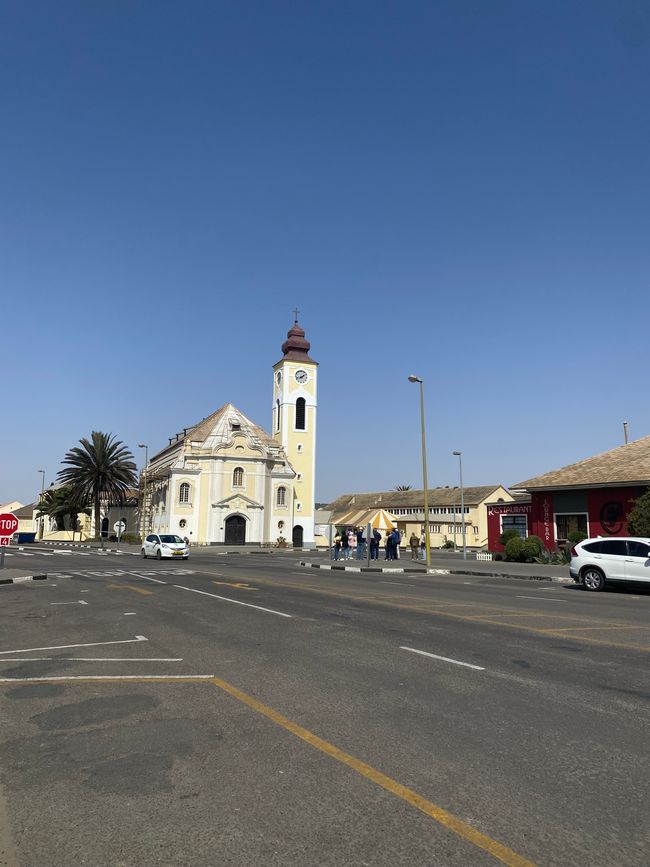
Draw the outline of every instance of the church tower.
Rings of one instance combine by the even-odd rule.
[[[274,366],[273,437],[281,442],[295,473],[291,527],[291,540],[295,547],[314,547],[316,429],[317,415],[317,363],[309,356],[310,344],[305,338],[305,331],[299,326],[296,309],[294,325],[287,334],[287,339],[282,345],[283,356]]]

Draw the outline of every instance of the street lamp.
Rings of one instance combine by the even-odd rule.
[[[420,404],[421,426],[423,478],[424,496],[425,540],[426,559],[427,571],[431,565],[429,521],[428,494],[426,458],[426,444],[425,433],[424,410],[424,402],[423,379],[414,375],[409,375],[408,380],[412,383],[419,383],[420,387]]]
[[[45,471],[44,469],[40,469],[36,471],[42,475],[41,490],[39,501],[39,507],[43,508],[42,507],[42,502],[44,491]],[[39,521],[39,540],[42,540],[44,527],[43,515],[41,513]]]
[[[145,448],[145,459],[143,475],[143,492],[141,509],[142,541],[144,542],[146,531],[146,508],[147,486],[148,449],[148,444],[138,444],[138,448]]]
[[[461,511],[462,529],[463,555],[463,559],[467,559],[466,546],[466,534],[464,506],[464,494],[462,470],[462,451],[453,451],[451,455],[457,456],[459,459],[460,487],[461,495]]]

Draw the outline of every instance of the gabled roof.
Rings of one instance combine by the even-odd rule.
[[[337,514],[355,509],[359,510],[375,508],[383,508],[389,511],[395,508],[414,507],[423,509],[424,497],[424,489],[412,490],[404,491],[388,491],[369,493],[355,493],[344,494],[328,505],[329,510]],[[461,492],[459,487],[439,487],[428,490],[428,507],[441,506],[451,506],[460,504]],[[489,486],[478,486],[464,487],[463,492],[465,505],[475,505],[483,501],[503,486],[491,485]]]
[[[22,506],[19,508],[14,510],[12,513],[16,518],[21,519],[27,519],[32,518],[34,511],[38,506],[38,502]]]
[[[213,449],[232,440],[235,433],[243,433],[251,447],[264,450],[269,449],[276,451],[282,450],[281,442],[274,439],[231,403],[227,403],[196,424],[184,429],[182,434],[178,434],[169,445],[152,457],[151,462],[155,461],[167,454],[171,454],[184,444],[196,444],[200,447]],[[238,424],[240,429],[235,430]]]
[[[650,485],[650,436],[648,436],[594,456],[510,486],[515,489],[526,490],[562,488],[612,486],[619,484],[628,485]]]

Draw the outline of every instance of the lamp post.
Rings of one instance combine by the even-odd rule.
[[[426,460],[426,444],[425,433],[424,410],[424,400],[423,379],[414,375],[409,375],[408,380],[412,383],[419,383],[420,387],[420,404],[421,426],[422,448],[423,481],[424,491],[424,509],[425,531],[425,545],[427,570],[430,568],[431,564],[429,523],[428,490]]]
[[[138,444],[138,448],[145,448],[145,459],[143,475],[143,490],[141,510],[141,528],[142,541],[144,542],[146,531],[146,509],[147,487],[148,448],[148,444]]]
[[[45,471],[44,469],[40,469],[36,471],[42,475],[41,489],[39,501],[39,507],[43,508],[42,507],[42,502],[44,491]],[[42,513],[39,519],[39,526],[38,537],[41,541],[43,537],[44,523]]]
[[[451,453],[459,458],[460,487],[461,495],[461,514],[462,528],[461,526],[462,533],[463,555],[463,559],[467,559],[466,546],[466,532],[464,512],[464,493],[462,469],[462,451],[454,451]]]

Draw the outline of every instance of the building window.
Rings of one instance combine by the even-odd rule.
[[[190,486],[188,482],[183,482],[179,488],[179,503],[190,503]]]
[[[242,487],[244,484],[244,470],[240,467],[236,467],[233,472],[233,487]]]
[[[300,502],[296,502],[295,506],[296,510],[297,511],[301,511],[301,504]]]
[[[232,422],[231,424],[231,428],[232,432],[241,431],[241,424]]]
[[[579,513],[575,514],[555,514],[556,526],[556,540],[559,542],[566,542],[572,532],[581,532],[586,538],[588,535],[588,525],[587,521],[588,517],[586,513]]]
[[[301,397],[296,400],[296,418],[295,416],[296,425],[295,423],[296,430],[306,430],[305,422],[306,406],[306,402],[304,398]]]
[[[277,489],[277,496],[276,501],[278,506],[286,506],[286,489],[283,485]]]
[[[434,533],[440,533],[442,527],[438,524],[432,524],[434,525],[430,525],[430,531]]]
[[[302,443],[298,443],[297,446],[297,452],[300,453],[303,451],[303,445]]]
[[[302,480],[302,473],[297,473],[297,477],[296,478],[297,482],[301,482]]]
[[[515,531],[521,538],[525,539],[527,535],[528,520],[526,515],[501,515],[501,533],[508,531]]]
[[[278,398],[276,401],[276,423],[275,427],[276,431],[280,431],[280,421],[281,417],[280,412],[280,402]]]

